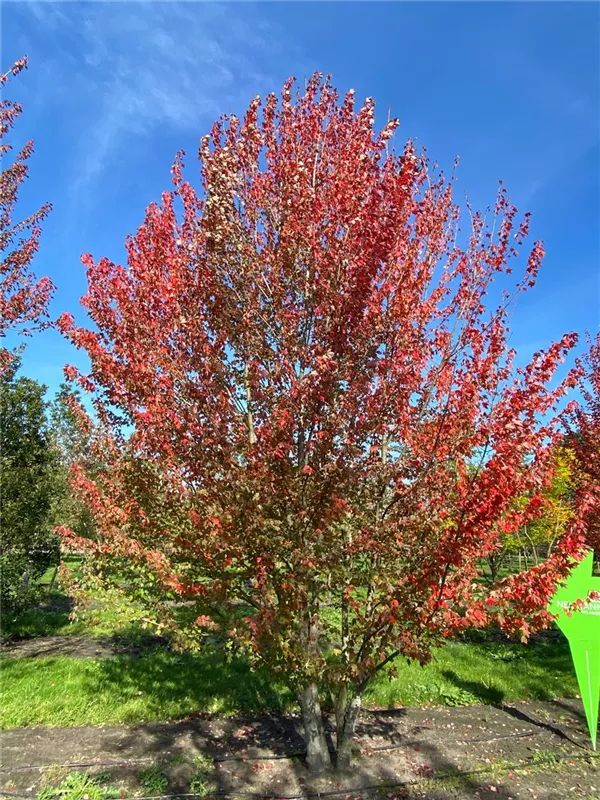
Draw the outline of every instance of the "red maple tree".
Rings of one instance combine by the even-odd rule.
[[[578,507],[577,517],[589,545],[594,548],[597,557],[600,557],[600,331],[590,342],[589,351],[582,360],[582,392],[585,403],[576,409],[571,419],[572,427],[568,440],[576,456],[576,469],[578,482],[575,501]]]
[[[29,267],[39,246],[40,224],[52,207],[47,203],[23,221],[13,223],[13,216],[20,188],[28,174],[28,161],[33,151],[33,141],[28,141],[19,151],[14,161],[6,166],[7,155],[12,149],[12,145],[6,140],[22,110],[21,104],[2,98],[0,102],[0,156],[3,162],[0,177],[0,338],[5,337],[8,331],[15,331],[27,336],[35,328],[44,324],[49,301],[54,287],[48,277],[37,279]],[[11,75],[16,75],[27,67],[27,56],[15,62],[6,73],[0,75],[0,86],[4,86]],[[4,347],[0,347],[0,376],[13,360],[14,354]]]
[[[243,120],[225,116],[200,143],[201,194],[183,178],[181,154],[173,165],[173,190],[149,208],[137,234],[127,240],[127,267],[85,256],[89,287],[82,302],[95,328],[77,327],[68,313],[58,322],[69,339],[92,359],[89,376],[65,370],[91,393],[104,434],[98,442],[104,465],[91,476],[79,469],[75,479],[96,515],[100,541],[73,541],[134,575],[129,583],[160,622],[191,638],[217,626],[261,664],[284,677],[298,695],[305,726],[308,764],[317,771],[331,764],[321,719],[320,691],[330,691],[336,703],[338,766],[347,766],[361,697],[369,681],[399,655],[424,662],[446,637],[493,623],[524,636],[549,622],[545,605],[583,543],[579,528],[566,535],[547,562],[489,588],[478,581],[482,559],[499,547],[499,539],[537,515],[552,472],[551,446],[558,433],[560,400],[579,377],[574,370],[554,389],[548,384],[577,337],[570,333],[518,369],[507,344],[510,298],[533,285],[544,253],[540,242],[532,246],[513,294],[489,300],[495,281],[507,275],[528,233],[528,215],[520,222],[502,187],[489,217],[469,210],[466,233],[449,183],[410,142],[398,153],[392,148],[397,119],[376,130],[372,99],[356,109],[352,90],[341,101],[329,81],[315,75],[296,98],[288,80],[280,98],[253,99]]]

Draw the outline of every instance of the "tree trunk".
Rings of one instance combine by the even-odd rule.
[[[57,565],[54,570],[51,580],[48,587],[48,593],[51,593],[53,591],[56,581],[59,568],[60,565]]]
[[[356,723],[361,705],[361,695],[356,695],[348,702],[347,690],[344,686],[340,691],[336,700],[336,768],[339,770],[345,770],[349,768],[351,759]]]
[[[331,765],[331,759],[324,731],[322,715],[318,694],[318,688],[316,682],[312,682],[299,692],[299,700],[302,713],[307,749],[307,764],[310,772],[317,773],[330,769]]]

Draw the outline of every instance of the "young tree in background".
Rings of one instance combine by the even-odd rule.
[[[58,564],[60,553],[60,539],[54,532],[52,513],[53,502],[57,491],[56,478],[56,457],[47,423],[45,396],[46,387],[29,378],[15,376],[19,361],[13,361],[0,380],[0,463],[2,498],[0,517],[2,535],[0,561],[2,611],[17,610],[31,603],[36,596],[35,582],[50,566]]]
[[[577,337],[570,333],[535,356],[527,368],[514,369],[507,343],[509,294],[490,307],[492,284],[507,274],[528,233],[528,216],[520,222],[502,189],[490,219],[472,211],[464,234],[450,185],[409,142],[399,154],[392,149],[396,119],[376,132],[372,99],[356,109],[352,91],[340,102],[331,84],[316,75],[295,100],[289,80],[280,99],[253,100],[242,122],[233,116],[216,123],[201,145],[202,197],[182,178],[182,158],[173,165],[174,190],[148,209],[144,223],[127,242],[127,267],[85,256],[90,288],[82,301],[96,328],[78,328],[69,314],[59,320],[63,332],[92,359],[90,375],[65,370],[90,392],[105,435],[99,447],[107,466],[91,477],[80,469],[76,479],[94,514],[103,542],[97,545],[62,532],[72,542],[137,573],[129,585],[147,601],[148,614],[198,640],[205,629],[217,626],[296,690],[302,710],[310,768],[320,770],[331,764],[319,706],[326,690],[334,697],[337,722],[337,765],[347,766],[362,693],[370,680],[399,656],[426,662],[444,638],[494,622],[523,636],[548,622],[545,605],[583,543],[579,531],[564,536],[548,561],[488,588],[477,581],[481,563],[499,540],[536,517],[553,470],[551,447],[559,421],[557,405],[578,377],[572,372],[553,390],[548,384]],[[538,242],[529,253],[517,293],[533,287],[544,251]],[[164,598],[186,600],[187,620]]]
[[[80,496],[71,485],[71,471],[74,465],[84,463],[88,465],[89,447],[91,431],[84,421],[81,411],[81,393],[63,382],[49,408],[49,418],[52,442],[56,455],[55,475],[56,489],[53,511],[53,518],[56,525],[64,525],[81,536],[94,538],[95,528],[92,515]]]
[[[517,532],[512,532],[501,536],[498,541],[498,549],[488,555],[487,560],[492,581],[496,580],[502,569],[506,569],[512,560],[518,559],[519,565],[537,564],[540,557],[547,558],[556,543],[564,534],[574,516],[575,484],[575,454],[565,439],[556,446],[553,455],[553,473],[549,484],[542,493],[542,502],[538,516],[522,526]],[[529,503],[529,497],[519,498],[519,504],[525,505]]]
[[[544,503],[540,516],[533,520],[523,530],[523,544],[530,547],[536,564],[540,550],[543,556],[550,554],[555,544],[565,532],[574,515],[575,488],[574,484],[575,456],[572,449],[564,445],[559,445],[554,454],[555,462],[552,480],[543,497]]]
[[[33,328],[44,324],[47,314],[47,307],[54,287],[49,278],[37,279],[30,268],[32,260],[39,247],[40,225],[52,207],[47,203],[21,222],[14,222],[13,217],[20,189],[28,174],[28,161],[33,151],[33,142],[29,141],[21,149],[12,163],[7,163],[8,154],[13,148],[7,140],[9,134],[22,110],[21,104],[3,98],[0,102],[0,156],[2,163],[0,178],[0,337],[4,338],[9,331],[28,335]],[[16,62],[6,73],[0,75],[0,86],[4,86],[11,75],[16,75],[28,66],[26,57]],[[8,349],[0,346],[0,375],[7,369],[14,356]]]

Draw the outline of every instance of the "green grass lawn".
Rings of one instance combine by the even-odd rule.
[[[77,659],[68,657],[34,658],[5,657],[2,661],[1,702],[3,728],[43,725],[67,726],[108,723],[132,723],[176,719],[198,712],[227,714],[287,709],[294,706],[294,698],[284,686],[260,671],[252,671],[241,659],[228,663],[219,651],[211,649],[199,654],[177,654],[158,648],[138,656],[120,656],[103,659]],[[435,660],[425,667],[398,661],[399,676],[391,681],[383,674],[370,688],[366,697],[366,706],[387,707],[410,705],[461,705],[523,699],[547,699],[576,695],[577,687],[567,643],[560,641],[527,645],[477,642],[453,643],[438,651]]]
[[[1,728],[43,725],[75,725],[113,723],[132,723],[176,719],[200,712],[231,714],[241,712],[284,711],[296,705],[290,691],[262,671],[252,671],[242,659],[226,660],[223,649],[212,646],[199,653],[178,654],[158,645],[137,655],[122,655],[101,659],[65,657],[4,657],[1,662],[0,701],[2,709]],[[436,652],[433,662],[425,667],[397,660],[398,676],[390,681],[384,673],[370,687],[365,698],[367,706],[384,708],[413,705],[455,705],[574,696],[578,691],[569,649],[565,640],[538,639],[527,646],[472,637],[467,641],[452,643]],[[14,616],[2,615],[2,635],[19,638],[59,635],[103,636],[133,642],[148,633],[133,622],[137,609],[129,602],[126,613],[97,598],[93,609],[71,622],[69,598],[57,591],[47,594],[42,605]],[[335,628],[337,615],[332,609],[328,620]],[[76,558],[71,566],[79,567]]]
[[[111,608],[100,604],[93,610],[73,620],[70,618],[71,604],[68,598],[58,590],[45,595],[38,606],[21,611],[15,614],[6,613],[2,614],[0,632],[3,637],[10,639],[33,638],[60,635],[112,636],[130,627],[130,619]]]
[[[76,577],[80,577],[81,571],[82,555],[72,554],[64,556],[61,560],[73,573]],[[39,579],[37,582],[39,585],[46,586],[51,583],[55,573],[55,567],[49,567],[43,575]]]

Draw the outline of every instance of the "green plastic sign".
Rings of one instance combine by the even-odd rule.
[[[596,751],[599,703],[600,699],[600,600],[588,600],[581,609],[568,612],[568,608],[577,600],[586,600],[590,592],[600,592],[600,577],[592,576],[594,555],[592,550],[574,567],[566,581],[557,591],[547,609],[553,614],[557,614],[556,624],[568,639],[593,747]]]

